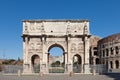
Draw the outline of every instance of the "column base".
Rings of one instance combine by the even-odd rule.
[[[91,73],[90,70],[89,64],[84,64],[84,74],[90,74]]]
[[[73,72],[72,64],[66,64],[66,66],[65,70],[66,68],[65,73],[68,73]]]
[[[29,74],[33,73],[30,68],[30,65],[28,64],[24,64],[23,67],[23,74]]]
[[[40,73],[46,74],[50,72],[47,70],[49,70],[47,65],[46,64],[42,64],[40,69]]]

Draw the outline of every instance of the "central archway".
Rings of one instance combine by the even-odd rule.
[[[81,73],[82,69],[82,64],[81,66],[82,61],[81,56],[78,54],[77,54],[73,56],[73,72],[76,73]]]
[[[49,52],[48,55],[48,59],[49,69],[49,73],[64,73],[65,69],[64,68],[65,63],[64,50],[62,46],[58,44],[53,44],[53,45],[49,47],[48,52]]]

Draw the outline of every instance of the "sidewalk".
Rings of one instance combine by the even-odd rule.
[[[14,75],[2,75],[0,72],[0,80],[120,80],[118,79],[119,75],[117,76],[115,77],[117,78],[113,78],[108,75],[94,75],[96,76],[91,75],[79,74],[74,74],[73,76],[67,75],[69,74],[61,75],[63,74],[59,75],[53,75],[55,74],[49,75],[50,74],[44,75],[41,77],[38,75],[33,75],[25,76],[27,75],[23,76],[25,75],[20,76]]]

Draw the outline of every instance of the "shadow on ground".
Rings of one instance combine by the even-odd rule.
[[[114,79],[115,80],[120,80],[120,73],[106,73],[108,74],[104,74],[107,76]]]

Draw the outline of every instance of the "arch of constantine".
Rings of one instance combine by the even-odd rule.
[[[24,54],[23,57],[24,61],[23,68],[23,73],[25,74],[36,73],[41,72],[47,74],[45,73],[50,73],[50,65],[49,67],[50,61],[50,54],[49,52],[51,48],[56,47],[60,47],[63,51],[64,60],[63,58],[64,69],[64,73],[69,73],[73,71],[74,71],[74,65],[75,61],[77,65],[81,65],[76,67],[79,67],[79,73],[83,73],[87,74],[90,73],[89,62],[90,62],[89,57],[89,41],[91,34],[90,36],[89,25],[89,21],[87,20],[24,20],[23,23],[23,36],[22,34],[23,40],[23,50]]]

